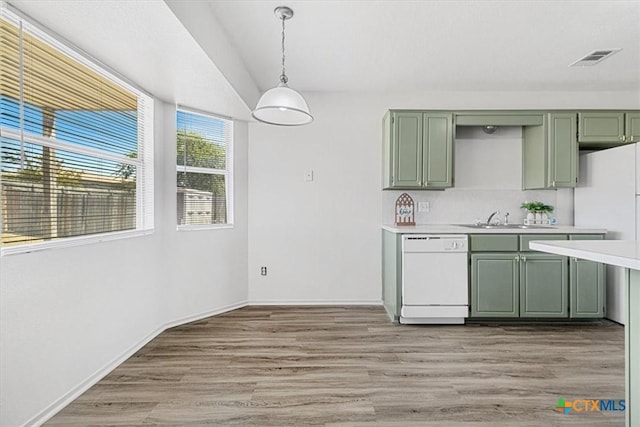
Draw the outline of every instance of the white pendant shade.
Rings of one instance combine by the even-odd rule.
[[[265,123],[276,125],[291,126],[304,125],[312,122],[313,118],[310,113],[309,108],[305,100],[301,94],[295,90],[290,88],[285,84],[282,84],[269,90],[264,93],[258,102],[256,107],[252,114],[255,119]]]

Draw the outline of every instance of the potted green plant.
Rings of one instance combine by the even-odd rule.
[[[526,222],[530,224],[541,224],[550,222],[547,215],[554,211],[554,207],[539,201],[525,201],[520,207],[528,212]]]

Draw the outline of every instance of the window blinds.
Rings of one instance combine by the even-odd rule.
[[[190,226],[218,224],[232,224],[232,159],[233,121],[211,115],[180,109],[177,112],[177,221],[179,226]]]
[[[2,45],[0,53],[0,108],[2,199],[2,246],[39,243],[86,235],[153,228],[153,193],[152,104],[151,99],[135,90],[6,9],[2,9],[0,20],[0,34]]]

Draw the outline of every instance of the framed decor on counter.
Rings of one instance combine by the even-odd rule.
[[[407,193],[403,193],[397,198],[395,205],[395,226],[415,226],[414,213],[415,215],[415,205],[413,199]]]

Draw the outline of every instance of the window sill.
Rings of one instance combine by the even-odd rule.
[[[226,229],[230,229],[235,228],[233,224],[206,224],[201,225],[181,225],[177,226],[177,231],[190,231],[209,230]]]
[[[59,248],[79,246],[99,243],[108,241],[124,239],[153,234],[154,230],[151,229],[147,230],[134,230],[101,234],[66,238],[56,241],[10,246],[0,248],[0,255],[4,256],[30,253]]]

